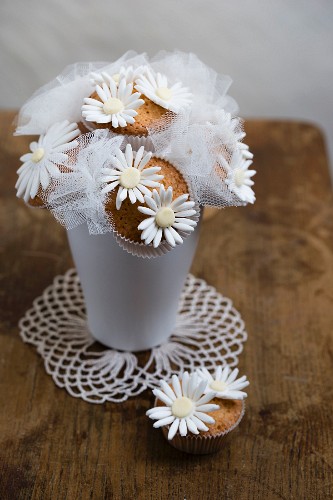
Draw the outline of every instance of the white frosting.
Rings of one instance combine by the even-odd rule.
[[[227,364],[222,370],[222,366],[218,366],[213,377],[206,368],[204,368],[197,370],[199,377],[207,383],[205,391],[208,394],[213,391],[216,395],[215,397],[223,399],[242,400],[247,397],[247,394],[242,390],[250,384],[245,375],[237,379],[239,371],[236,367],[233,371]]]
[[[189,375],[186,371],[181,378],[175,375],[172,376],[171,384],[164,380],[160,380],[160,389],[154,389],[153,392],[157,399],[163,402],[164,406],[157,406],[145,412],[151,419],[156,420],[153,427],[169,426],[168,439],[171,440],[178,431],[181,436],[186,436],[188,432],[199,435],[199,431],[208,431],[207,423],[212,425],[215,421],[208,413],[219,409],[219,405],[209,403],[215,397],[215,393],[205,394],[207,382],[203,380],[195,373]]]
[[[166,191],[162,184],[158,193],[154,188],[152,197],[145,197],[146,206],[139,206],[138,210],[150,217],[139,224],[138,229],[142,231],[141,238],[147,246],[152,243],[155,248],[159,247],[163,236],[172,247],[184,242],[178,231],[183,231],[188,233],[193,231],[197,223],[192,217],[196,215],[195,202],[187,201],[189,194],[184,194],[173,200],[173,191],[171,185]]]
[[[157,174],[161,169],[157,166],[145,168],[152,155],[151,153],[145,153],[143,145],[134,156],[131,144],[127,144],[124,154],[119,148],[115,156],[110,158],[111,167],[106,167],[102,169],[102,175],[99,181],[108,183],[101,192],[107,193],[117,189],[116,208],[120,211],[122,203],[128,196],[132,204],[137,201],[144,202],[144,196],[150,197],[152,195],[150,189],[161,186],[159,182],[164,176]]]

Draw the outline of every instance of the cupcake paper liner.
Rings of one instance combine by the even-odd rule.
[[[221,450],[225,442],[225,437],[238,426],[244,415],[245,411],[245,403],[243,401],[241,414],[236,422],[227,430],[215,435],[209,435],[199,434],[197,435],[190,433],[186,436],[181,436],[178,432],[172,440],[168,440],[168,436],[169,426],[162,427],[162,433],[170,445],[179,450],[191,454],[199,454],[197,455],[215,453]]]

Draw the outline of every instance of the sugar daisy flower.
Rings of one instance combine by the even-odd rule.
[[[200,378],[207,382],[207,385],[205,391],[207,394],[213,392],[217,398],[225,399],[242,400],[247,397],[247,393],[242,391],[242,390],[250,384],[245,375],[237,379],[239,371],[236,367],[233,371],[229,366],[222,367],[218,366],[213,377],[206,368],[198,369],[197,372]]]
[[[121,207],[121,203],[128,197],[133,205],[137,200],[144,204],[144,196],[151,197],[151,192],[149,188],[160,187],[159,181],[164,177],[156,173],[162,169],[156,166],[145,168],[152,156],[151,152],[145,153],[143,145],[134,156],[132,146],[128,143],[124,154],[119,148],[114,157],[110,159],[113,168],[102,168],[101,182],[109,183],[103,188],[102,193],[108,193],[118,188],[116,200],[116,207],[118,211]]]
[[[108,84],[104,82],[100,85],[96,85],[95,89],[101,101],[90,97],[84,98],[84,104],[82,107],[82,116],[88,121],[99,123],[112,123],[113,128],[124,127],[128,124],[133,124],[135,121],[134,117],[138,114],[136,110],[145,102],[140,98],[140,93],[136,92],[132,93],[133,87],[132,83],[126,84],[126,79],[121,79],[118,86],[114,79],[110,78]]]
[[[254,203],[255,201],[255,194],[251,187],[255,182],[250,178],[256,174],[256,170],[250,170],[249,167],[252,163],[252,159],[247,159],[243,153],[243,150],[236,150],[232,156],[230,164],[221,156],[219,158],[227,173],[227,178],[225,179],[225,183],[230,191],[236,194],[243,202]]]
[[[199,431],[207,431],[208,427],[204,424],[212,424],[216,421],[207,413],[219,409],[219,405],[208,403],[215,397],[215,393],[204,394],[207,381],[200,379],[196,373],[189,375],[188,372],[184,372],[181,382],[178,376],[173,375],[171,386],[163,380],[160,381],[160,389],[154,389],[153,394],[166,405],[164,406],[157,406],[147,411],[146,414],[150,418],[157,421],[152,425],[156,428],[165,426],[169,426],[168,439],[172,440],[178,430],[181,436],[186,436],[188,431],[194,434],[199,434]]]
[[[138,78],[135,88],[152,101],[164,108],[177,113],[182,109],[188,106],[192,101],[191,97],[192,95],[187,87],[183,87],[180,81],[168,87],[168,81],[166,76],[159,73],[155,75],[147,68],[146,74]]]
[[[94,72],[90,73],[90,82],[94,85],[100,85],[100,86],[104,83],[109,84],[111,79],[118,85],[121,79],[124,78],[127,84],[131,83],[135,83],[137,79],[145,74],[147,67],[142,65],[136,68],[131,65],[127,67],[123,66],[120,67],[119,72],[111,74],[107,72],[103,72],[99,73]]]
[[[187,201],[189,196],[188,194],[181,195],[172,202],[173,192],[171,185],[166,190],[162,184],[159,193],[154,189],[151,197],[145,196],[145,201],[147,206],[139,206],[138,210],[149,217],[139,224],[138,229],[142,231],[141,238],[147,245],[153,242],[153,245],[156,249],[159,245],[163,236],[170,245],[173,247],[184,242],[178,231],[183,231],[188,233],[194,231],[197,222],[191,218],[198,212],[193,208],[196,204],[192,201]]]
[[[65,119],[65,121],[53,124],[46,133],[40,136],[38,140],[30,143],[30,148],[31,152],[23,155],[20,159],[24,164],[17,171],[19,176],[15,187],[17,190],[17,197],[22,197],[26,203],[30,198],[34,199],[41,185],[44,190],[49,186],[51,179],[59,176],[60,172],[58,166],[64,163],[68,157],[66,151],[75,147],[78,143],[72,140],[80,135],[80,131],[76,123],[71,123]]]

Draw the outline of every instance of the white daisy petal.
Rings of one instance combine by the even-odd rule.
[[[175,400],[177,396],[176,395],[174,391],[172,389],[169,384],[168,384],[163,380],[161,380],[160,383],[161,388],[168,397],[173,401]]]
[[[207,426],[198,418],[194,415],[193,416],[192,414],[191,419],[196,426],[199,431],[205,431],[209,430]]]
[[[167,406],[157,406],[159,407],[154,407],[146,411],[146,415],[148,416],[152,415],[161,411],[165,411],[166,410],[170,411],[170,408]]]
[[[161,241],[163,233],[163,231],[160,227],[157,231],[153,241],[153,244],[154,248],[157,248],[159,245]]]
[[[186,420],[187,419],[184,418],[180,419],[179,430],[180,435],[182,436],[186,436],[187,434],[187,425]]]
[[[155,211],[154,211],[151,209],[146,207],[142,207],[140,206],[139,205],[138,210],[141,212],[147,215],[156,216]]]
[[[183,223],[177,222],[175,222],[172,227],[179,230],[187,232],[191,232],[195,230],[194,229],[193,227]]]
[[[190,418],[186,418],[186,422],[188,430],[192,433],[195,434],[199,434],[199,431],[192,418],[192,417]]]
[[[153,392],[154,395],[168,406],[172,406],[173,402],[173,400],[162,391],[159,389],[154,389]]]
[[[173,247],[177,246],[176,245],[176,242],[169,228],[164,228],[164,229],[163,233],[167,242]]]
[[[168,440],[172,440],[176,433],[177,433],[179,426],[179,418],[175,419],[171,426],[170,426],[168,434]]]
[[[225,399],[242,400],[246,398],[247,397],[247,393],[240,391],[233,390],[229,390],[224,393],[223,392],[221,397],[218,393],[217,396],[222,398]]]
[[[229,384],[231,383],[236,379],[239,372],[239,369],[237,368],[235,368],[231,373],[227,380],[228,385]]]
[[[217,379],[223,381],[221,382],[225,382],[226,381],[229,374],[230,370],[229,366],[225,366],[220,377],[218,379],[216,376]]]
[[[168,425],[175,421],[174,420],[175,417],[173,415],[166,417],[161,419],[161,420],[156,421],[153,425],[153,427],[158,428],[167,425]]]
[[[172,378],[172,384],[177,398],[178,396],[178,398],[182,397],[182,390],[181,385],[179,379],[176,375],[173,375]]]
[[[160,420],[171,416],[171,410],[169,409],[165,410],[161,410],[156,412],[157,413],[151,414],[150,413],[150,418],[152,419],[156,419]]]
[[[215,392],[211,391],[201,397],[197,402],[197,405],[205,404],[211,401],[215,396]]]
[[[210,412],[215,410],[219,408],[219,406],[214,404],[201,404],[197,406],[196,405],[197,410],[201,412]]]
[[[146,240],[145,243],[148,244],[153,240],[156,234],[158,229],[155,224],[151,224],[145,229],[143,231],[141,235],[141,239]]]
[[[188,392],[189,374],[188,372],[184,372],[183,374],[182,381],[182,391],[184,396],[187,397],[188,393]]]
[[[155,217],[150,217],[141,222],[138,227],[139,230],[143,230],[147,228],[153,224],[154,224],[155,220]]]
[[[215,419],[205,413],[201,411],[195,411],[194,414],[197,418],[206,423],[211,423],[211,424],[215,423]]]
[[[128,192],[129,197],[132,204],[134,204],[136,201],[136,197],[134,193],[133,189],[129,189]]]

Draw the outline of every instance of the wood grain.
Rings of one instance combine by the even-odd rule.
[[[154,400],[148,392],[123,404],[92,405],[71,397],[63,390],[57,388],[44,370],[42,361],[34,349],[20,341],[17,322],[31,303],[53,279],[56,274],[63,273],[72,265],[64,231],[46,211],[26,208],[15,196],[14,187],[19,156],[27,150],[29,138],[12,138],[11,132],[12,113],[2,112],[0,116],[1,208],[1,228],[0,419],[0,499],[185,499],[332,499],[333,461],[332,445],[333,275],[333,205],[323,138],[319,130],[311,125],[293,122],[251,121],[247,123],[248,142],[255,155],[257,203],[251,207],[225,209],[204,223],[198,250],[192,271],[232,299],[246,321],[249,337],[240,361],[241,371],[247,374],[251,382],[246,414],[240,426],[226,442],[223,450],[215,456],[187,456],[170,447],[144,414]]]

